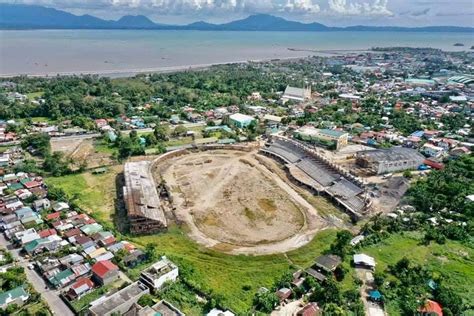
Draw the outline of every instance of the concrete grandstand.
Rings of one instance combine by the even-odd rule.
[[[264,147],[259,152],[277,159],[284,163],[293,179],[302,185],[307,187],[317,194],[325,194],[335,201],[338,205],[345,209],[354,219],[359,219],[367,212],[370,206],[370,199],[368,198],[362,181],[322,157],[303,144],[290,139],[279,137],[275,137]]]

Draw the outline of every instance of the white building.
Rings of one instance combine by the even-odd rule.
[[[143,284],[147,285],[151,290],[158,290],[162,287],[164,283],[169,282],[175,282],[179,275],[179,271],[177,266],[172,262],[164,256],[157,262],[147,269],[141,273],[140,280]]]
[[[289,86],[287,86],[284,93],[282,97],[282,101],[285,102],[289,100],[292,100],[302,102],[307,100],[311,98],[311,89],[310,87],[306,88],[297,88]]]
[[[354,264],[357,266],[361,266],[373,269],[375,268],[376,263],[374,258],[369,256],[365,254],[355,254],[353,257]]]
[[[429,143],[427,143],[422,146],[421,151],[422,152],[428,156],[431,157],[438,157],[442,155],[445,151],[442,147],[436,146]]]
[[[235,316],[235,314],[230,311],[223,311],[219,309],[215,308],[208,312],[207,315],[208,316]]]

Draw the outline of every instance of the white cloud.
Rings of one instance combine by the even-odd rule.
[[[312,14],[320,12],[320,6],[312,1],[313,0],[288,0],[285,6],[284,7],[284,11],[295,13],[312,13]]]
[[[388,9],[388,0],[374,0],[370,2],[366,1],[342,0],[328,0],[329,8],[329,13],[344,15],[348,15],[377,16],[390,16],[394,14]]]

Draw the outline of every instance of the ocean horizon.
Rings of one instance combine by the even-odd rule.
[[[162,72],[210,66],[216,64],[277,59],[299,58],[315,55],[331,55],[338,52],[368,50],[374,47],[390,47],[399,46],[436,48],[449,51],[469,51],[474,42],[474,37],[472,33],[432,32],[275,32],[223,31],[183,31],[161,30],[1,30],[0,35],[0,76],[28,75],[39,76],[62,74],[101,74],[113,76],[130,75],[142,72]],[[460,42],[465,46],[453,46]]]

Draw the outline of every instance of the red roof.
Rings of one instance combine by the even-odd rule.
[[[71,237],[81,234],[80,228],[79,230],[78,228],[74,228],[69,230],[63,235],[68,238]]]
[[[315,316],[319,314],[319,308],[317,304],[315,303],[309,303],[297,312],[297,316]]]
[[[433,161],[429,159],[425,159],[424,162],[424,164],[438,170],[444,169],[444,164],[439,162]]]
[[[103,260],[105,261],[100,261],[96,263],[92,266],[92,272],[96,275],[101,278],[104,278],[107,273],[111,271],[118,270],[119,268],[109,260]]]
[[[439,316],[443,316],[442,307],[439,303],[436,302],[431,300],[427,300],[427,302],[424,307],[423,307],[418,310],[420,313],[424,313],[435,314]]]
[[[76,244],[80,244],[81,245],[91,241],[92,239],[86,236],[80,235],[79,236],[75,236],[75,242]]]
[[[125,249],[130,252],[135,249],[135,246],[132,244],[128,243],[127,242],[124,246]]]
[[[31,189],[32,188],[41,186],[41,183],[36,181],[32,181],[25,183],[24,186],[25,187],[28,189]]]
[[[41,238],[45,238],[49,236],[56,235],[57,235],[57,233],[55,229],[46,229],[39,231],[38,234]]]
[[[55,219],[60,218],[61,213],[59,212],[54,212],[56,213],[51,213],[46,215],[46,219],[48,220],[52,220]]]
[[[89,289],[94,287],[94,283],[88,278],[82,277],[83,278],[79,278],[71,287],[74,289],[76,289],[84,285],[87,285]]]
[[[108,246],[113,244],[117,241],[116,240],[114,236],[110,236],[102,240],[102,242],[104,246]]]

